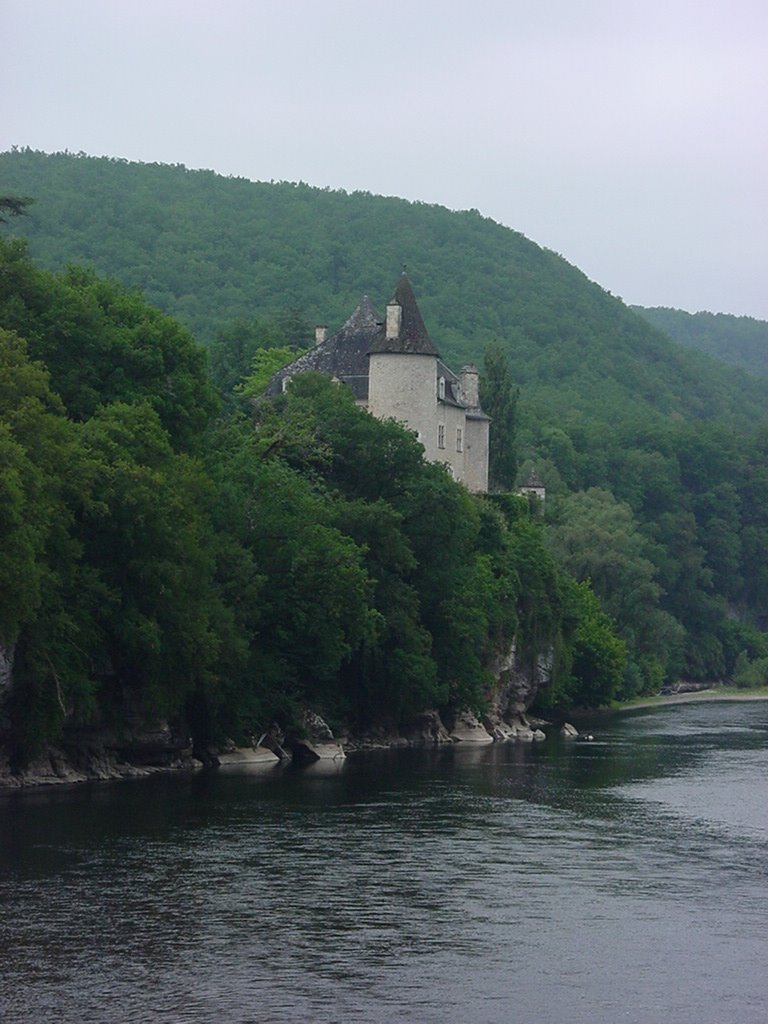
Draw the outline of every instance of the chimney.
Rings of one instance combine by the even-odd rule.
[[[479,407],[479,373],[476,367],[472,363],[462,367],[460,374],[460,378],[461,386],[465,403],[471,407]]]
[[[327,333],[327,327],[324,325],[317,325],[315,328],[315,345],[318,346],[324,343],[326,339]]]
[[[386,310],[386,336],[387,340],[394,340],[399,338],[402,318],[402,307],[397,303],[392,303],[387,305]]]

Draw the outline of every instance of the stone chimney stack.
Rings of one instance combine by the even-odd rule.
[[[394,340],[399,339],[402,319],[402,306],[398,303],[392,303],[387,305],[386,310],[386,336],[387,340]]]
[[[324,343],[326,339],[327,333],[327,327],[324,325],[317,325],[315,328],[315,345],[318,346]]]
[[[464,399],[468,406],[473,407],[479,407],[480,403],[479,398],[479,373],[477,367],[472,364],[469,364],[462,367],[460,374],[460,381]]]

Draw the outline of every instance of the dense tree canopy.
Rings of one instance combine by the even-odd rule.
[[[496,344],[486,349],[480,386],[480,399],[483,410],[491,419],[493,426],[489,440],[489,486],[495,490],[509,490],[514,486],[517,468],[516,445],[516,409],[520,390],[515,388],[508,356],[500,345]]]
[[[34,258],[53,270],[76,259],[123,282],[105,281],[90,270],[40,271],[19,242],[3,243],[0,280],[2,532],[5,580],[23,579],[18,600],[0,598],[2,640],[18,644],[18,715],[48,734],[67,713],[104,714],[117,693],[135,692],[158,707],[185,710],[202,733],[241,735],[311,699],[358,723],[375,714],[400,719],[428,703],[482,704],[490,652],[514,636],[531,666],[541,650],[555,653],[556,678],[547,700],[586,703],[655,689],[668,677],[756,679],[763,658],[768,598],[767,385],[678,347],[559,257],[478,214],[284,183],[257,184],[184,169],[25,151],[0,155],[4,190],[37,198],[23,224]],[[482,397],[494,419],[493,484],[504,492],[534,469],[548,488],[538,516],[510,494],[474,499],[423,459],[414,437],[362,414],[342,389],[309,377],[272,402],[258,401],[266,375],[308,343],[312,321],[340,325],[364,292],[381,305],[403,259],[409,259],[423,314],[444,357],[456,363],[488,359]],[[226,411],[219,419],[203,352],[170,312],[210,347],[210,378]],[[166,313],[146,305],[137,285]]]
[[[0,245],[0,458],[2,462],[0,644],[16,647],[11,707],[17,762],[69,725],[111,724],[120,730],[139,717],[165,716],[189,721],[199,743],[250,736],[276,718],[287,725],[306,704],[362,729],[377,723],[399,724],[428,706],[483,709],[491,681],[488,664],[515,641],[530,665],[555,646],[567,652],[596,616],[587,599],[567,602],[567,579],[546,550],[542,528],[519,498],[497,503],[471,495],[440,466],[426,463],[416,437],[393,422],[380,422],[357,407],[349,390],[317,375],[298,377],[282,395],[205,423],[213,404],[199,351],[186,333],[117,285],[71,270],[58,277],[34,268],[18,243]],[[615,635],[591,625],[591,657],[609,659]],[[588,661],[564,657],[563,696]],[[582,696],[590,692],[591,678],[584,668]]]

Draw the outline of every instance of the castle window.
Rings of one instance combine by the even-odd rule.
[[[446,392],[446,383],[445,378],[441,376],[438,381],[438,396],[440,400],[444,400]]]
[[[462,428],[457,428],[456,433],[456,452],[463,452],[463,433]]]
[[[438,449],[445,449],[445,425],[438,425]]]

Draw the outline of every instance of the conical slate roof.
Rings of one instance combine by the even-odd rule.
[[[370,353],[402,353],[434,356],[439,357],[439,353],[426,329],[409,280],[404,271],[400,277],[393,297],[389,304],[399,304],[402,309],[402,318],[398,338],[387,338],[385,327],[381,329],[370,348]]]

